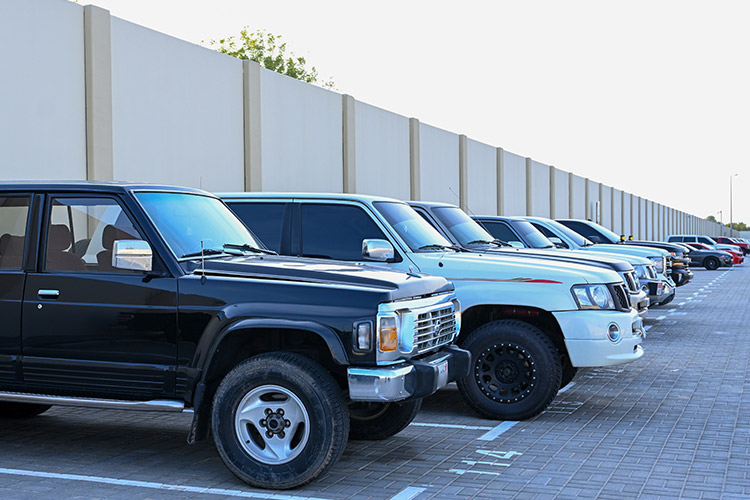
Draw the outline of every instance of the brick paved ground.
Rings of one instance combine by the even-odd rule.
[[[653,309],[649,314],[645,356],[636,363],[615,368],[582,370],[546,412],[531,421],[502,424],[477,418],[464,404],[453,386],[426,400],[417,422],[395,437],[381,442],[350,442],[343,458],[328,475],[304,488],[280,493],[275,498],[416,498],[579,499],[594,498],[620,500],[632,498],[743,499],[750,497],[750,324],[750,270],[750,266],[711,272],[697,269],[695,282],[679,289],[677,299],[667,307]],[[29,421],[0,421],[0,499],[176,499],[269,498],[274,492],[250,490],[232,476],[221,463],[211,443],[190,446],[184,443],[190,416],[57,408]]]

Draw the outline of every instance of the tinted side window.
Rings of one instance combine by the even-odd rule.
[[[227,204],[235,213],[260,239],[268,248],[280,254],[284,218],[286,207],[286,203],[237,202]]]
[[[0,197],[0,268],[9,269],[21,269],[23,264],[23,251],[25,246],[26,236],[26,228],[28,216],[30,197]]]
[[[482,222],[482,224],[487,231],[495,238],[507,242],[513,242],[517,241],[520,242],[520,240],[511,229],[508,225],[502,222]]]
[[[303,204],[301,208],[301,255],[308,257],[327,258],[341,260],[362,261],[362,239],[387,239],[372,219],[363,209],[354,206],[333,204]]]
[[[574,221],[565,221],[561,223],[563,224],[579,234],[589,239],[594,236],[601,239],[599,233],[594,230],[586,224],[580,222]]]
[[[683,241],[688,242],[697,242],[696,237],[686,236]]]

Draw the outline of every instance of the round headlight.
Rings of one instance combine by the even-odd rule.
[[[610,341],[615,342],[619,341],[621,334],[619,327],[616,323],[611,323],[608,328],[608,330],[607,335]]]

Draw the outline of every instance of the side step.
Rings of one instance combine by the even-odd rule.
[[[113,409],[147,411],[162,412],[173,412],[192,411],[185,409],[184,402],[175,400],[161,400],[139,401],[104,399],[36,394],[0,391],[0,401],[10,402],[54,405],[93,408]]]

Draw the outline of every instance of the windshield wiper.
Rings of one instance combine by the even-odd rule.
[[[427,245],[424,245],[418,248],[418,250],[427,250],[434,249],[439,250],[450,249],[458,252],[462,252],[464,250],[460,248],[453,245],[430,244]]]
[[[465,244],[467,245],[478,244],[493,244],[500,247],[511,246],[510,244],[502,240],[496,239],[489,241],[491,240],[487,240],[477,239],[479,240],[474,240],[467,243]]]
[[[248,244],[238,244],[226,243],[222,246],[226,249],[226,248],[252,252],[256,253],[260,253],[274,255],[278,255],[278,253],[274,251],[260,248],[252,246]]]
[[[211,256],[225,254],[234,255],[238,254],[232,254],[227,252],[222,249],[209,248],[205,248],[201,251],[194,252],[183,254],[179,259],[188,258],[198,257],[205,256]]]

